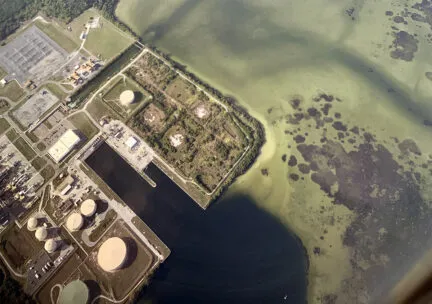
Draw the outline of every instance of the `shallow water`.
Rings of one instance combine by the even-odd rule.
[[[268,140],[254,167],[234,184],[219,204],[223,204],[238,194],[246,194],[258,208],[271,214],[300,237],[310,256],[308,299],[310,303],[367,303],[379,300],[430,247],[431,228],[428,219],[431,214],[431,128],[427,126],[432,119],[432,82],[426,75],[432,68],[430,24],[412,20],[412,13],[424,14],[422,10],[410,8],[414,3],[393,2],[308,0],[304,1],[251,1],[229,0],[196,1],[192,0],[156,1],[121,0],[117,12],[118,16],[147,41],[158,46],[186,65],[192,71],[227,94],[232,95],[265,125]],[[402,30],[412,36],[411,44],[395,39]],[[312,100],[322,93],[334,96],[332,102]],[[291,100],[301,99],[300,109],[293,108]],[[289,156],[295,156],[297,165],[288,165]],[[394,51],[402,49],[404,58],[396,58]],[[394,16],[402,17],[405,23],[395,22]],[[340,125],[332,126],[338,120],[347,130],[340,130]],[[260,171],[266,168],[270,176],[263,176]],[[296,112],[303,119],[292,119]],[[331,108],[324,110],[325,104],[331,104]]]

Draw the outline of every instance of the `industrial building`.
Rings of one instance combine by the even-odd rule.
[[[57,141],[48,151],[49,154],[53,160],[57,163],[59,163],[65,156],[69,154],[72,149],[80,142],[80,138],[73,129],[68,129]]]

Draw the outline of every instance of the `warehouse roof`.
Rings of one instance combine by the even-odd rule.
[[[70,129],[68,129],[57,141],[48,151],[49,154],[53,159],[57,163],[61,161],[74,147],[80,141],[80,137],[76,134],[74,130]]]

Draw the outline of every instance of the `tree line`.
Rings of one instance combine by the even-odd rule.
[[[78,16],[83,12],[91,7],[95,7],[104,13],[104,14],[113,18],[115,8],[119,0],[0,0],[0,40],[4,40],[8,36],[14,32],[21,26],[23,22],[27,21],[35,17],[38,13],[42,13],[49,17],[57,18],[67,23]]]

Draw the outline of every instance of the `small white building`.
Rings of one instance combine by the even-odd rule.
[[[127,147],[130,147],[128,148],[132,149],[138,144],[138,140],[135,137],[131,136],[126,140],[126,142],[125,143]]]

